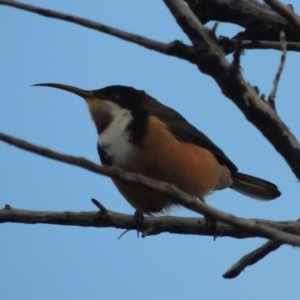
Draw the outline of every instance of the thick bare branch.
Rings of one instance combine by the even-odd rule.
[[[194,52],[193,48],[182,43],[178,41],[173,42],[169,44],[164,43],[144,37],[143,36],[134,34],[118,29],[99,23],[83,18],[59,12],[38,7],[31,5],[18,2],[6,1],[0,0],[0,5],[6,5],[41,15],[46,17],[58,19],[73,23],[92,29],[108,34],[126,41],[134,43],[144,47],[151,50],[154,50],[163,54],[178,57],[193,62],[194,60]]]
[[[140,185],[150,189],[158,191],[171,197],[180,205],[184,206],[184,207],[213,219],[218,220],[231,225],[236,226],[253,233],[257,236],[275,240],[281,243],[284,243],[300,247],[300,237],[287,233],[282,232],[259,224],[258,222],[251,220],[245,220],[223,212],[212,207],[203,202],[198,200],[191,196],[181,191],[172,185],[154,180],[132,173],[126,172],[121,169],[113,167],[100,166],[84,158],[76,157],[59,153],[43,147],[38,146],[2,133],[0,133],[0,140],[17,147],[43,156],[83,168],[93,172],[99,174]]]
[[[299,180],[300,180],[300,144],[270,105],[261,99],[254,89],[250,85],[246,83],[239,69],[234,67],[226,60],[223,53],[213,39],[208,35],[207,30],[186,6],[182,0],[164,0],[177,21],[184,31],[195,45],[199,52],[197,63],[199,69],[203,72],[213,77],[222,90],[223,94],[233,101],[240,109],[248,120],[260,130],[261,132],[284,158]]]
[[[201,43],[205,42],[209,43],[209,41],[213,42],[209,34],[209,30],[200,23],[196,16],[192,12],[184,3],[182,0],[163,0],[173,15],[179,25],[195,46],[201,45]]]
[[[241,32],[237,35],[244,40],[254,40],[277,41],[279,40],[279,35],[280,31],[284,31],[288,41],[300,41],[300,33],[291,26],[285,19],[274,12],[269,6],[254,0],[238,0],[240,1],[232,0],[185,0],[201,22],[205,24],[206,22],[211,21],[227,22],[239,25],[247,29],[243,32]]]
[[[300,20],[299,16],[296,15],[291,8],[292,7],[287,6],[276,0],[264,0],[265,4],[266,3],[275,11],[281,16],[285,18],[299,33],[300,31]]]
[[[137,230],[137,226],[136,221],[133,215],[122,214],[108,210],[104,212],[81,212],[37,211],[17,209],[7,205],[2,209],[0,209],[0,223],[46,224],[89,227],[113,228],[131,230]],[[163,233],[181,234],[226,237],[230,237],[240,239],[256,237],[253,233],[221,222],[217,222],[216,227],[208,226],[205,218],[188,218],[167,216],[161,217],[145,217],[144,221],[145,227],[144,231],[146,236],[155,235]],[[263,220],[252,220],[261,225],[267,226],[271,228],[290,233],[300,235],[300,222],[278,222]]]
[[[264,4],[257,1],[241,0],[237,1],[231,0],[185,0],[189,7],[196,15],[202,23],[206,23],[210,21],[216,21],[233,23],[241,26],[245,28],[254,23],[268,23],[268,22],[284,24],[284,19],[277,15],[271,8]]]

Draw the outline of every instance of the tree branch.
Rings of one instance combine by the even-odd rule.
[[[247,49],[251,50],[258,49],[268,50],[271,49],[278,50],[282,51],[282,43],[280,42],[267,41],[257,40],[241,40],[241,45],[243,49]],[[218,39],[218,43],[219,47],[223,50],[226,55],[231,53],[234,52],[235,46],[236,48],[237,39],[231,39],[227,37],[219,37]],[[300,52],[300,42],[286,42],[286,47],[288,51],[293,51]]]
[[[244,27],[246,30],[237,34],[234,38],[240,37],[243,40],[253,40],[278,41],[280,31],[284,31],[288,41],[300,42],[300,33],[289,24],[286,19],[280,16],[268,6],[255,0],[238,0],[240,1],[232,0],[184,0],[199,19],[204,24],[210,21],[229,22]]]
[[[144,37],[143,36],[134,34],[118,29],[99,23],[83,18],[51,10],[38,7],[32,5],[26,4],[19,2],[0,0],[0,5],[4,5],[14,7],[23,10],[27,11],[47,17],[52,18],[58,19],[73,23],[104,33],[108,34],[126,41],[131,42],[144,47],[151,50],[154,50],[160,53],[184,59],[193,63],[194,59],[194,52],[193,48],[182,43],[178,41],[173,42],[169,44],[164,43]]]
[[[38,146],[2,133],[0,133],[0,140],[17,147],[37,154],[46,157],[80,167],[98,174],[104,175],[113,178],[140,185],[147,188],[158,191],[173,198],[175,202],[184,207],[213,219],[218,220],[231,225],[236,226],[253,233],[257,236],[278,241],[278,242],[300,247],[300,237],[292,234],[286,233],[261,225],[257,221],[249,220],[245,220],[223,212],[212,207],[179,190],[179,189],[172,185],[147,178],[143,176],[127,172],[119,168],[113,167],[100,166],[84,158],[76,157],[59,153],[43,147]]]
[[[299,33],[300,30],[300,20],[299,16],[296,15],[290,7],[283,4],[276,0],[264,0],[265,4],[266,3],[275,11],[281,16],[285,18]]]
[[[195,49],[178,41],[167,44],[138,35],[123,31],[97,22],[67,14],[30,5],[24,3],[8,1],[9,0],[0,0],[0,4],[13,7],[41,15],[46,17],[58,19],[73,23],[108,34],[126,41],[131,42],[144,47],[148,49],[153,50],[166,55],[173,56],[186,60],[192,63],[195,63]],[[264,40],[258,40],[258,38],[251,40],[245,40],[248,36],[243,36],[244,40],[241,41],[243,49],[270,49],[281,50],[280,42],[275,41],[271,42]],[[236,41],[237,40],[223,37],[219,38],[219,44],[226,54],[233,53]],[[294,42],[287,42],[287,50],[292,51],[300,51],[300,43]]]
[[[133,215],[129,215],[115,212],[109,210],[96,212],[81,212],[37,211],[18,209],[7,205],[2,209],[0,209],[0,223],[46,224],[69,226],[94,227],[101,228],[112,228],[130,230],[137,230],[136,220]],[[163,233],[198,235],[217,237],[230,237],[239,239],[252,238],[257,236],[248,231],[220,222],[216,224],[215,228],[208,226],[205,218],[189,218],[168,216],[158,217],[149,216],[144,219],[145,228],[143,232],[145,236],[157,235]],[[255,222],[263,226],[267,226],[274,229],[293,234],[300,235],[300,222],[277,222],[265,220],[253,219],[249,221]]]
[[[281,244],[275,241],[268,241],[260,247],[255,250],[244,256],[236,263],[231,267],[223,274],[223,278],[230,279],[237,277],[246,267],[254,264],[262,259],[270,253],[278,249],[281,245]]]
[[[275,77],[273,81],[273,87],[271,92],[268,98],[268,102],[275,111],[275,100],[276,94],[278,87],[279,82],[284,66],[286,58],[287,49],[286,48],[286,40],[284,32],[281,32],[280,35],[282,47],[282,53],[280,63]]]
[[[199,52],[197,64],[200,71],[213,77],[222,90],[223,94],[233,101],[239,108],[250,122],[257,127],[260,131],[284,158],[299,180],[300,180],[300,144],[270,105],[261,99],[253,87],[246,83],[239,69],[231,65],[225,58],[223,53],[213,39],[209,36],[208,31],[199,21],[187,7],[182,0],[164,0],[179,25],[192,41]]]
[[[245,28],[254,23],[268,23],[272,22],[276,24],[278,23],[283,24],[287,23],[284,19],[276,14],[271,8],[264,4],[254,0],[241,0],[237,1],[233,0],[185,0],[189,7],[195,14],[203,24],[205,24],[210,21],[215,21],[233,23]]]

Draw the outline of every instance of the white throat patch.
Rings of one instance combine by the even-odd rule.
[[[129,142],[130,134],[126,129],[128,125],[133,119],[131,114],[129,110],[121,108],[116,104],[107,101],[106,105],[109,112],[112,116],[113,120],[107,127],[98,137],[98,143],[101,148],[111,157],[113,161],[113,165],[120,166],[118,167],[126,166],[126,163],[130,157],[134,150],[134,145]]]

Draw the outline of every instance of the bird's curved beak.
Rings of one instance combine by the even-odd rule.
[[[85,99],[92,98],[93,96],[93,92],[91,91],[80,89],[79,88],[68,85],[63,84],[51,83],[43,83],[39,84],[35,84],[31,86],[42,86],[51,87],[67,91],[75,94]]]

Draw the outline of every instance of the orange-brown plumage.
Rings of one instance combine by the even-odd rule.
[[[194,144],[181,141],[175,138],[173,134],[169,131],[167,126],[156,117],[150,117],[147,129],[147,133],[141,141],[131,158],[126,164],[122,166],[125,170],[143,175],[150,178],[174,184],[175,186],[189,194],[202,198],[214,190],[229,187],[232,183],[229,170],[225,167],[219,164],[214,155],[209,151]],[[173,200],[159,193],[129,184],[114,180],[114,182],[119,190],[127,200],[133,207],[141,209],[145,212],[158,212],[163,209],[167,209],[172,205]]]

